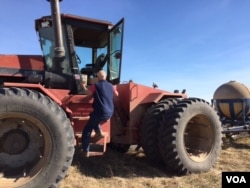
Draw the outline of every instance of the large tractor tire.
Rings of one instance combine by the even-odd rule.
[[[171,99],[173,98],[169,99],[165,99],[156,104],[151,106],[146,112],[142,121],[142,124],[140,128],[140,143],[149,162],[155,163],[159,163],[163,162],[160,152],[158,148],[158,130],[160,126],[160,122],[162,117],[162,113],[168,110],[173,104],[177,103],[177,99]]]
[[[184,99],[174,106],[176,107],[164,113],[159,130],[159,140],[158,142],[161,155],[168,168],[178,174],[198,173],[207,171],[212,168],[216,161],[220,152],[222,143],[222,134],[221,123],[217,114],[213,108],[208,103],[201,99],[192,98],[188,99]]]
[[[35,188],[33,187],[53,188],[57,187],[59,183],[65,176],[73,158],[74,152],[74,134],[70,122],[62,108],[52,101],[52,100],[38,92],[26,89],[12,88],[1,88],[0,91],[0,188]]]

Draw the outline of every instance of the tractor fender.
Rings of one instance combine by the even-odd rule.
[[[175,93],[174,93],[159,92],[155,93],[149,93],[141,102],[141,104],[155,103],[155,104],[162,100],[162,99],[167,98],[186,98],[186,95],[185,94]]]

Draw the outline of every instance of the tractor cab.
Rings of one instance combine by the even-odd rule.
[[[46,16],[39,19],[35,20],[35,27],[39,37],[45,65],[45,74],[44,78],[45,86],[49,88],[66,89],[70,89],[72,94],[79,94],[82,90],[82,76],[86,79],[88,84],[91,84],[95,78],[96,72],[102,69],[106,71],[107,75],[107,80],[113,84],[117,84],[120,83],[122,47],[123,40],[124,18],[115,25],[110,22],[65,14],[61,14],[61,23],[59,23],[61,30],[58,34],[53,25],[54,23],[51,16]],[[59,59],[55,54],[58,49],[57,42],[58,35],[61,41],[63,50],[62,56]]]

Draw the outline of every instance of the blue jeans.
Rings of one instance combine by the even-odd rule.
[[[88,152],[90,148],[90,142],[91,134],[92,130],[99,131],[100,131],[101,127],[100,129],[100,123],[109,119],[111,117],[103,116],[99,116],[92,114],[91,113],[89,121],[87,123],[82,132],[82,145],[83,151]]]

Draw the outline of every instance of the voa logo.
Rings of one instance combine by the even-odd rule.
[[[234,184],[242,183],[246,183],[246,180],[244,176],[226,176],[227,183],[236,183]]]

